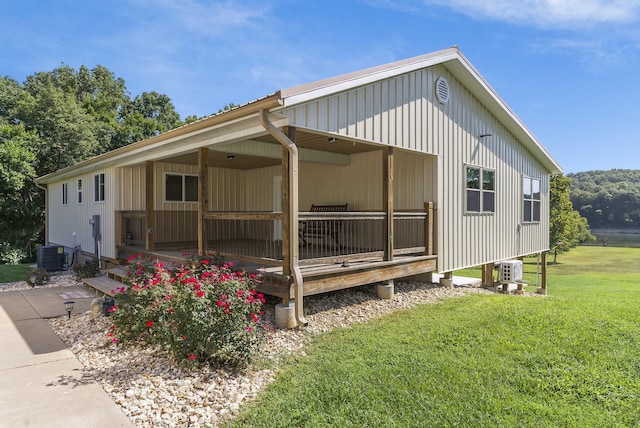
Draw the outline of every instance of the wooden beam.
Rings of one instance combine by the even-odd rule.
[[[492,287],[494,286],[493,282],[495,281],[493,280],[494,274],[494,263],[492,262],[493,263],[489,263],[482,265],[482,284],[483,286]]]
[[[394,236],[394,205],[393,182],[393,147],[388,147],[383,150],[383,209],[386,215],[386,220],[384,228],[384,236],[386,236],[386,242],[384,250],[384,260],[390,261],[393,260]]]
[[[156,231],[155,218],[155,165],[153,161],[146,161],[145,166],[145,213],[147,228],[145,247],[146,251],[152,251],[155,247],[155,235]]]
[[[198,149],[198,226],[198,255],[204,255],[207,250],[207,223],[204,216],[208,211],[208,167],[207,162],[209,149],[207,147]]]
[[[544,251],[540,254],[542,255],[541,260],[541,287],[545,295],[547,291],[547,253],[548,252]]]
[[[427,214],[426,222],[425,227],[425,239],[426,255],[433,255],[433,250],[434,246],[433,244],[434,238],[433,240],[434,232],[433,234],[434,221],[433,214],[434,216],[433,202],[426,202],[424,207]]]

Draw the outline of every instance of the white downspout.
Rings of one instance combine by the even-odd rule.
[[[290,195],[289,198],[289,212],[290,218],[289,229],[289,238],[290,270],[293,277],[294,283],[295,318],[299,326],[306,326],[308,323],[304,317],[303,300],[303,280],[299,265],[299,256],[298,215],[298,149],[294,142],[290,140],[287,136],[269,121],[267,112],[263,109],[260,109],[259,118],[261,124],[269,134],[275,138],[282,146],[286,148],[290,155],[289,176]]]

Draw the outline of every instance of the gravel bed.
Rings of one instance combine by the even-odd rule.
[[[34,289],[58,287],[73,286],[83,285],[81,281],[77,281],[75,273],[71,271],[61,271],[57,272],[51,272],[51,277],[48,283],[40,286],[30,286],[26,281],[22,281],[0,284],[0,292],[5,292],[27,290]]]
[[[237,373],[206,366],[196,367],[175,364],[160,349],[147,349],[118,346],[110,343],[106,335],[111,324],[108,318],[91,319],[88,314],[76,314],[69,320],[65,317],[48,320],[49,324],[68,346],[85,367],[84,376],[90,376],[97,380],[137,427],[194,427],[215,426],[238,413],[240,405],[253,398],[273,380],[282,357],[286,355],[304,355],[304,346],[313,335],[329,331],[334,328],[345,327],[419,304],[436,302],[446,298],[457,297],[472,293],[491,293],[483,288],[463,287],[447,289],[436,284],[408,282],[396,283],[394,299],[382,300],[377,297],[375,286],[366,286],[305,298],[305,311],[309,326],[302,330],[270,330],[262,353],[264,360],[248,371]],[[274,322],[274,304],[278,301],[272,298],[265,306],[265,321]]]

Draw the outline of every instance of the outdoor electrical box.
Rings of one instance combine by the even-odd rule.
[[[64,266],[65,256],[64,247],[55,245],[50,245],[48,246],[40,246],[37,250],[37,265],[39,269],[43,269],[47,271],[57,271],[62,270]]]
[[[93,215],[89,221],[89,222],[92,226],[92,237],[96,240],[101,240],[100,225],[100,215]]]
[[[522,282],[523,274],[523,266],[522,261],[518,260],[513,261],[504,261],[500,263],[500,282],[513,283]]]

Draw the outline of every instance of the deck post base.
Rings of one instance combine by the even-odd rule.
[[[379,298],[384,299],[393,299],[394,295],[394,281],[390,279],[387,283],[379,284],[377,284],[377,294]]]
[[[453,279],[444,278],[440,278],[440,284],[445,287],[449,289],[453,289],[454,287]]]
[[[536,293],[539,294],[543,295],[547,295],[547,290],[546,286],[545,288],[540,288],[540,287],[536,289]]]
[[[297,327],[297,322],[295,318],[295,301],[291,299],[287,305],[280,303],[275,306],[275,320],[277,328],[286,329],[291,329]]]

